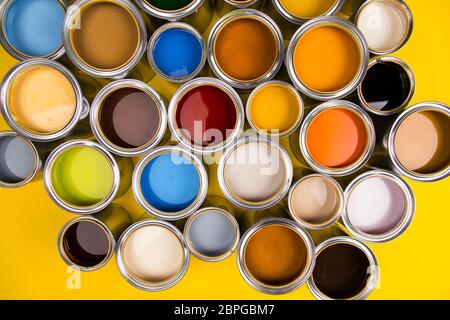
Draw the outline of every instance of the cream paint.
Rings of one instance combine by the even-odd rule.
[[[282,158],[279,152],[271,146],[264,142],[252,141],[236,148],[229,156],[225,165],[224,174],[225,181],[228,188],[235,196],[245,201],[253,203],[264,202],[269,200],[276,196],[281,190],[285,181],[286,169]]]
[[[160,283],[168,281],[179,273],[182,267],[184,259],[184,251],[181,243],[175,234],[165,227],[159,226],[145,226],[132,232],[124,243],[122,255],[125,267],[128,273],[138,280],[148,283]]]

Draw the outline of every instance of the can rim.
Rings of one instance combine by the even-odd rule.
[[[80,58],[72,46],[71,37],[71,31],[76,24],[73,21],[80,15],[83,6],[92,4],[92,0],[78,0],[68,7],[64,20],[62,31],[64,47],[67,55],[72,63],[80,70],[93,77],[119,79],[127,76],[128,72],[137,65],[146,51],[147,33],[146,26],[144,20],[136,6],[129,1],[123,0],[105,0],[105,1],[118,4],[128,11],[130,15],[134,19],[139,30],[139,41],[133,54],[132,58],[123,65],[115,69],[103,70],[89,65]]]
[[[170,288],[177,284],[182,279],[186,273],[190,262],[190,253],[185,240],[181,232],[175,227],[166,221],[156,220],[150,220],[142,220],[135,223],[128,227],[120,237],[117,243],[116,250],[116,261],[119,271],[126,281],[138,289],[150,292],[162,291]],[[130,235],[137,230],[146,226],[157,226],[166,228],[176,236],[182,246],[184,255],[184,259],[182,267],[177,275],[169,279],[165,283],[161,283],[153,285],[149,284],[145,284],[132,277],[126,269],[122,256],[123,246]]]
[[[428,182],[432,182],[440,180],[450,176],[450,166],[435,173],[427,174],[423,174],[411,171],[407,169],[401,164],[396,155],[394,145],[395,136],[401,124],[407,117],[416,112],[427,111],[432,111],[444,113],[448,117],[450,117],[450,108],[448,105],[438,102],[429,101],[416,104],[403,111],[396,119],[389,132],[387,146],[389,156],[394,165],[395,170],[399,172],[402,175],[415,181]]]
[[[181,219],[191,215],[201,206],[206,197],[208,186],[208,178],[206,170],[202,162],[197,156],[178,146],[162,146],[154,149],[145,155],[138,163],[134,169],[132,180],[132,188],[134,197],[140,206],[149,214],[159,219],[163,220],[172,221]],[[174,153],[190,162],[195,168],[199,176],[200,184],[200,189],[194,201],[187,207],[177,212],[164,212],[158,209],[154,208],[151,204],[147,202],[141,191],[140,184],[140,178],[144,169],[149,162],[160,155],[167,154],[174,154]]]
[[[289,76],[295,87],[301,92],[309,97],[320,101],[324,101],[342,98],[348,95],[356,89],[364,78],[368,68],[369,52],[366,40],[361,32],[349,21],[339,17],[331,16],[323,16],[309,21],[304,24],[296,31],[289,44],[286,55],[286,65]],[[293,58],[295,49],[298,42],[302,36],[312,29],[324,25],[329,25],[331,24],[343,29],[351,35],[360,48],[360,56],[361,60],[358,72],[352,80],[345,86],[339,90],[332,92],[319,92],[304,85],[297,75],[294,67]]]
[[[344,193],[345,197],[345,204],[342,219],[345,226],[355,238],[371,243],[384,243],[393,240],[403,234],[408,228],[412,222],[415,211],[415,200],[413,192],[409,185],[400,177],[390,172],[383,170],[371,170],[360,175],[353,180],[347,187]],[[388,179],[396,184],[402,191],[405,197],[405,206],[403,216],[400,222],[391,230],[380,235],[369,234],[360,230],[352,224],[348,216],[348,212],[347,208],[350,195],[357,185],[362,182],[373,177],[380,177]]]
[[[174,10],[165,10],[159,9],[151,5],[144,0],[136,0],[137,5],[142,9],[148,14],[154,17],[165,20],[174,21],[179,20],[188,16],[196,12],[203,4],[205,0],[193,0],[188,4],[184,7]]]
[[[237,9],[228,13],[219,19],[213,26],[210,32],[209,37],[207,42],[208,54],[207,56],[209,64],[214,74],[220,79],[235,88],[242,89],[249,89],[254,88],[267,81],[272,79],[281,68],[284,60],[284,48],[285,48],[283,36],[281,31],[273,19],[260,11],[253,9]],[[225,25],[234,20],[241,19],[243,18],[254,19],[264,24],[268,28],[270,29],[277,45],[277,56],[271,68],[263,75],[259,78],[245,81],[232,78],[222,71],[215,57],[215,40]]]
[[[293,168],[291,160],[288,154],[283,147],[278,144],[274,143],[262,136],[247,136],[241,138],[223,153],[219,161],[217,172],[217,177],[219,184],[219,186],[225,197],[228,200],[233,204],[243,209],[250,210],[263,210],[272,207],[282,200],[289,191],[293,177]],[[225,180],[224,170],[225,170],[227,160],[236,149],[241,146],[250,143],[263,143],[269,146],[277,152],[278,152],[282,160],[285,170],[283,186],[276,195],[266,201],[257,203],[253,203],[239,199],[229,190]]]
[[[340,9],[341,9],[345,2],[345,0],[335,0],[334,4],[324,13],[320,15],[315,17],[303,18],[298,17],[294,15],[284,8],[282,4],[281,5],[280,0],[272,0],[272,2],[275,8],[278,12],[279,14],[292,23],[300,25],[318,17],[327,16],[332,16],[338,13]]]
[[[197,29],[188,24],[181,22],[170,22],[163,25],[156,30],[151,36],[147,46],[147,58],[152,69],[162,78],[170,82],[181,83],[191,80],[197,76],[203,69],[206,63],[207,48],[204,40],[202,36]],[[154,60],[153,51],[154,44],[162,33],[170,29],[178,29],[185,29],[195,36],[202,48],[202,55],[200,63],[197,67],[195,71],[190,74],[183,77],[173,77],[164,73],[159,69]]]
[[[300,129],[300,133],[299,137],[300,143],[300,149],[303,156],[308,165],[312,167],[316,171],[323,174],[334,176],[344,176],[355,172],[363,167],[367,162],[371,156],[374,150],[376,141],[374,124],[370,117],[365,111],[355,104],[351,102],[343,100],[330,100],[332,101],[325,102],[314,108],[306,117]],[[342,168],[329,168],[319,164],[310,155],[307,147],[306,138],[306,134],[309,126],[313,119],[323,111],[334,108],[341,108],[352,112],[361,118],[366,128],[367,136],[367,144],[365,149],[359,158],[354,163]]]
[[[259,0],[246,0],[245,2],[243,1],[227,0],[223,0],[227,3],[239,9],[244,9],[249,7],[252,5],[256,4]]]
[[[368,48],[370,53],[376,55],[382,55],[391,54],[397,51],[405,45],[408,41],[412,34],[414,25],[412,12],[406,3],[402,0],[382,0],[387,1],[403,9],[407,19],[408,25],[408,31],[406,34],[404,39],[395,47],[389,50],[381,51],[376,50]],[[366,6],[372,2],[380,0],[368,0],[363,3],[358,10],[355,16],[355,26],[357,26],[359,17],[362,12]]]
[[[169,104],[168,113],[168,125],[172,134],[179,143],[185,148],[199,154],[209,154],[223,150],[233,143],[240,135],[244,126],[245,119],[243,103],[237,92],[228,84],[218,79],[205,77],[201,77],[192,80],[182,85],[173,96]],[[233,102],[236,110],[236,125],[232,133],[228,137],[227,139],[219,144],[205,147],[191,143],[191,141],[188,141],[180,131],[176,123],[176,114],[179,102],[186,93],[197,87],[204,86],[209,86],[213,86],[218,88],[228,95]]]
[[[8,54],[9,54],[17,60],[22,61],[34,58],[46,58],[52,60],[57,60],[65,54],[65,49],[62,41],[60,47],[51,53],[45,56],[30,56],[17,50],[8,40],[5,34],[4,27],[4,17],[10,3],[16,0],[5,0],[0,5],[0,43]],[[57,0],[60,4],[65,14],[67,11],[67,4],[65,0]]]
[[[306,231],[293,221],[282,218],[267,218],[260,221],[254,225],[243,235],[239,244],[237,258],[239,272],[244,279],[251,287],[260,292],[268,294],[277,295],[289,293],[297,289],[306,282],[313,272],[315,263],[315,246],[313,241],[309,234]],[[246,246],[251,237],[260,230],[270,225],[280,225],[288,228],[297,233],[302,239],[307,250],[307,263],[301,275],[289,284],[280,287],[268,286],[254,279],[250,272],[247,270],[244,259]]]
[[[197,211],[189,217],[185,225],[183,233],[188,247],[193,255],[198,258],[204,261],[209,262],[216,262],[221,261],[229,257],[236,249],[239,243],[240,236],[240,232],[239,225],[236,219],[232,214],[225,210],[217,207],[206,207]],[[217,256],[208,256],[201,253],[195,249],[194,245],[190,242],[189,231],[191,226],[195,219],[207,211],[212,211],[218,213],[227,217],[229,221],[231,221],[233,225],[235,233],[233,234],[235,235],[233,243],[225,252]]]
[[[61,64],[52,60],[41,58],[34,58],[17,63],[12,69],[8,71],[3,80],[0,91],[1,97],[0,103],[1,107],[1,112],[5,120],[9,126],[21,135],[33,141],[44,142],[54,141],[66,135],[75,128],[79,120],[84,119],[89,114],[89,104],[82,94],[81,88],[77,80],[69,70]],[[15,120],[9,108],[9,103],[8,99],[11,86],[18,75],[27,69],[38,66],[45,66],[56,70],[63,74],[70,83],[74,91],[76,102],[75,111],[71,119],[64,128],[56,132],[47,134],[39,134],[25,129]]]
[[[288,204],[289,214],[291,218],[304,228],[312,230],[320,230],[328,227],[332,225],[340,219],[343,214],[345,200],[344,196],[344,192],[342,188],[338,182],[333,178],[327,175],[318,173],[314,173],[305,176],[295,182],[290,189],[288,196]],[[293,209],[292,202],[293,193],[297,186],[306,180],[315,177],[321,178],[328,181],[333,184],[339,194],[340,203],[339,207],[336,211],[335,215],[329,220],[321,224],[313,224],[309,223],[297,216],[294,212],[295,210]]]
[[[410,84],[410,89],[406,98],[401,105],[391,110],[385,111],[374,108],[371,104],[367,102],[363,94],[362,89],[362,85],[364,80],[358,85],[357,91],[358,97],[362,107],[367,111],[380,116],[386,116],[398,113],[402,111],[408,105],[412,98],[415,92],[416,87],[414,74],[411,68],[402,60],[396,57],[390,56],[386,56],[382,57],[376,57],[369,61],[368,72],[371,70],[369,69],[379,63],[385,62],[389,62],[397,65],[401,67],[405,72],[408,77]]]
[[[151,86],[144,82],[138,80],[128,79],[124,79],[111,82],[100,90],[92,102],[90,116],[90,123],[92,131],[96,139],[111,152],[117,155],[127,157],[131,157],[143,154],[157,146],[164,136],[167,125],[167,113],[164,101],[162,98]],[[160,121],[159,128],[155,135],[145,144],[136,148],[124,148],[114,144],[113,142],[108,139],[101,128],[99,113],[102,107],[103,102],[106,97],[113,92],[123,88],[135,88],[143,91],[154,101],[158,110],[160,117]]]
[[[88,140],[83,140],[73,140],[63,143],[54,149],[50,154],[44,166],[44,185],[51,199],[61,208],[67,211],[75,214],[84,215],[95,213],[105,209],[115,198],[118,192],[120,181],[120,171],[117,163],[113,156],[101,145],[95,142]],[[57,158],[65,151],[75,147],[88,147],[96,150],[106,157],[110,165],[113,172],[113,184],[109,194],[102,200],[95,204],[89,206],[83,207],[70,204],[59,197],[53,186],[52,177],[51,175],[54,164]]]
[[[60,256],[65,263],[70,267],[75,266],[76,269],[83,272],[88,272],[97,270],[101,268],[107,264],[110,260],[114,253],[116,243],[113,235],[110,229],[100,220],[92,216],[86,215],[88,216],[80,216],[73,219],[67,222],[60,230],[58,234],[57,243],[58,251]],[[81,221],[90,221],[97,224],[102,228],[106,235],[108,239],[109,247],[108,253],[104,260],[100,263],[94,266],[90,267],[85,267],[77,265],[68,257],[64,248],[63,242],[64,236],[67,231],[71,226]]]
[[[364,252],[366,256],[369,261],[370,275],[365,287],[358,295],[346,300],[362,300],[368,297],[375,288],[378,280],[379,274],[379,268],[377,260],[373,252],[365,244],[354,238],[344,236],[340,236],[325,240],[316,247],[315,255],[316,259],[321,252],[325,249],[333,245],[342,243],[352,245]],[[321,292],[315,285],[312,272],[311,276],[307,282],[307,286],[316,299],[321,300],[334,300]]]

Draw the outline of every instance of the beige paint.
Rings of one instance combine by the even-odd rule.
[[[181,243],[175,234],[165,227],[159,226],[145,226],[132,232],[125,242],[122,254],[124,265],[129,274],[141,281],[149,283],[161,283],[169,280],[178,274],[182,267],[184,259],[184,251]]]

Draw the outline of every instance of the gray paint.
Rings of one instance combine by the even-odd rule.
[[[26,179],[33,173],[35,166],[35,160],[36,162],[34,151],[28,142],[23,138],[15,136],[4,136],[0,138],[0,181],[13,184],[15,183],[19,183]]]

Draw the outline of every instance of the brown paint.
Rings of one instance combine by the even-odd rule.
[[[81,60],[86,64],[92,67],[103,70],[113,70],[118,69],[130,61],[138,48],[140,35],[138,25],[132,14],[123,6],[113,1],[97,1],[89,4],[82,7],[79,14],[78,19],[79,27],[73,29],[70,36],[73,49]]]

